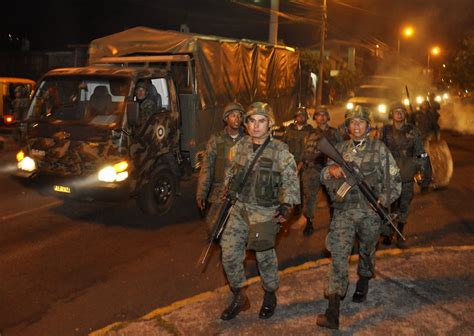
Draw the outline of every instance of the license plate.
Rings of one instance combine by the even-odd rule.
[[[71,193],[71,191],[70,187],[58,185],[54,185],[53,188],[54,191],[56,192],[67,193]]]

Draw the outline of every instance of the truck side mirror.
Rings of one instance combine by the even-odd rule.
[[[126,108],[127,120],[128,124],[131,126],[136,126],[138,125],[140,120],[139,113],[139,104],[136,102],[127,102]]]

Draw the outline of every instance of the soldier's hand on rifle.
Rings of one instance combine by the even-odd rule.
[[[287,221],[287,220],[290,216],[291,212],[291,206],[288,204],[281,204],[275,211],[275,216],[274,216],[278,221],[279,223],[283,223]]]
[[[330,166],[329,165],[328,171],[329,175],[335,178],[336,179],[345,178],[345,175],[343,170],[339,165],[335,164],[334,164]]]

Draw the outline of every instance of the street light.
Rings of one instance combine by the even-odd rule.
[[[400,36],[404,37],[405,38],[411,38],[414,34],[414,28],[411,26],[406,26],[401,30],[401,34],[398,35],[397,42],[397,70],[398,74],[400,71],[400,57],[401,59],[400,48],[401,40]]]
[[[429,72],[430,66],[430,61],[431,55],[436,56],[440,55],[441,51],[440,47],[436,46],[433,46],[429,51],[427,57],[427,68]]]
[[[411,38],[414,34],[414,28],[411,26],[405,26],[401,31],[401,36],[403,36],[405,38]],[[398,55],[400,55],[400,46],[401,40],[399,35],[397,42],[397,47]]]

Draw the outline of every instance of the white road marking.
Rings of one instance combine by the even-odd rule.
[[[63,204],[63,200],[56,200],[58,201],[51,202],[35,208],[22,211],[3,216],[0,217],[0,222],[1,222],[15,218],[25,215],[29,214],[46,209],[59,205]]]

